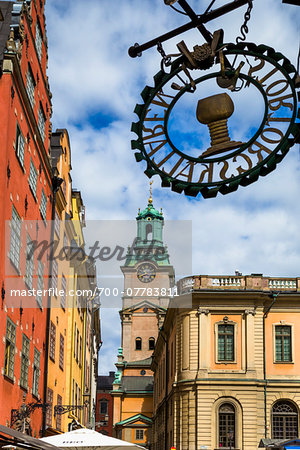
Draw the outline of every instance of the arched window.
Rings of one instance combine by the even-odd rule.
[[[152,240],[152,224],[147,224],[146,227],[146,240]]]
[[[233,405],[229,403],[223,403],[219,409],[219,437],[218,444],[220,448],[224,447],[229,448],[235,448],[235,409]]]
[[[272,439],[292,439],[298,437],[298,412],[296,406],[290,402],[285,400],[282,400],[275,403],[272,409]]]
[[[142,350],[142,339],[139,337],[137,337],[135,341],[135,349],[138,350]]]
[[[155,346],[155,339],[154,337],[150,337],[149,340],[149,350],[154,350]]]

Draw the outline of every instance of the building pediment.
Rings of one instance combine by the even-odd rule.
[[[122,309],[120,312],[122,314],[131,314],[138,311],[139,310],[145,308],[147,308],[151,310],[156,313],[166,313],[167,309],[159,306],[153,303],[146,299],[134,305],[127,308]]]
[[[152,425],[152,420],[148,417],[142,414],[137,414],[133,416],[126,419],[115,424],[115,426],[123,426],[142,425],[148,425],[146,426]]]
[[[297,438],[289,440],[275,439],[263,438],[265,439],[261,439],[259,446],[259,448],[271,448],[275,450],[285,450],[300,449],[300,439]]]

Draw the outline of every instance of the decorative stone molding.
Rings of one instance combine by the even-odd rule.
[[[204,308],[198,307],[197,311],[197,315],[199,315],[203,314],[208,315],[210,311],[208,310],[210,309],[206,309]]]
[[[244,314],[246,315],[244,316],[250,315],[255,316],[256,314],[256,310],[255,308],[253,309],[249,309],[245,310]]]

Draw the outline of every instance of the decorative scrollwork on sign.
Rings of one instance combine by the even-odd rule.
[[[138,122],[132,124],[132,130],[138,137],[132,141],[132,149],[137,150],[135,154],[137,162],[145,161],[147,165],[145,172],[148,177],[160,175],[162,187],[170,187],[174,191],[191,196],[215,197],[219,193],[226,194],[237,190],[239,186],[246,186],[273,171],[299,137],[300,131],[295,81],[297,72],[288,59],[270,47],[250,43],[222,44],[221,48],[212,50],[213,65],[203,76],[203,70],[194,62],[198,51],[197,45],[192,53],[181,43],[178,47],[183,54],[170,65],[170,73],[158,72],[154,77],[154,87],[146,86],[141,94],[144,103],[136,105],[135,112],[139,118]],[[187,69],[194,71],[192,79]],[[224,93],[224,88],[230,90],[231,94]],[[221,42],[220,35],[215,42]],[[214,95],[206,95],[209,91]]]

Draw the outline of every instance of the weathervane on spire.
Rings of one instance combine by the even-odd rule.
[[[153,180],[148,184],[150,184],[149,191],[150,189],[150,194],[148,202],[148,204],[152,204],[153,200],[152,199],[152,188]]]

